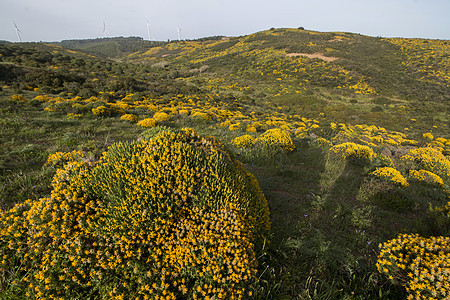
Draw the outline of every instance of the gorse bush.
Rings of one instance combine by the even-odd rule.
[[[135,122],[139,119],[138,118],[136,115],[132,114],[125,114],[120,117],[121,120],[125,120],[133,122]]]
[[[409,169],[414,169],[416,170],[421,169],[429,171],[437,175],[445,181],[450,179],[450,161],[440,150],[433,148],[428,147],[424,148],[419,148],[409,151],[409,153],[401,157],[402,159],[407,165]]]
[[[246,148],[253,147],[255,143],[255,138],[249,135],[242,135],[244,136],[240,136],[233,139],[232,143],[236,146],[240,148]]]
[[[372,159],[375,155],[373,151],[370,147],[362,145],[349,142],[348,143],[344,143],[331,147],[330,151],[336,153],[340,154],[345,158],[361,159],[365,159],[372,160]]]
[[[154,114],[153,118],[157,123],[167,121],[171,119],[171,116],[166,113],[162,112],[159,112]]]
[[[383,167],[379,168],[375,168],[377,169],[370,174],[376,177],[398,186],[402,187],[406,187],[409,185],[407,181],[402,175],[399,171],[394,168],[390,167]]]
[[[0,235],[1,271],[9,278],[1,284],[25,298],[172,299],[194,299],[198,298],[229,299],[245,298],[251,295],[257,267],[256,254],[267,236],[270,228],[267,202],[254,177],[242,168],[241,164],[229,156],[221,144],[213,139],[201,137],[190,128],[177,132],[162,131],[153,138],[136,142],[113,144],[97,162],[86,162],[78,152],[53,155],[48,163],[59,167],[53,180],[53,189],[50,197],[17,205],[9,211],[0,212]]]
[[[450,237],[431,237],[427,238],[414,234],[400,234],[397,238],[380,245],[381,251],[378,257],[377,265],[379,272],[385,275],[395,283],[401,284],[406,288],[408,295],[408,299],[448,299],[450,295]]]
[[[137,123],[138,126],[147,127],[155,127],[156,125],[156,121],[152,118],[147,118],[142,120]]]
[[[262,145],[266,147],[273,148],[279,148],[283,149],[288,152],[294,151],[295,147],[289,133],[283,130],[278,128],[273,128],[275,129],[270,129],[265,132],[258,137],[255,141],[256,144]]]
[[[430,185],[443,186],[444,184],[443,180],[437,175],[429,171],[425,170],[410,170],[409,174],[411,179],[412,179],[419,182],[425,183]]]

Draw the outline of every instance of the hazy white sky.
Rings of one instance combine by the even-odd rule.
[[[0,0],[0,40],[18,41],[13,21],[14,20],[21,32],[22,41],[57,41],[65,39],[75,39],[103,37],[103,23],[105,22],[108,36],[138,36],[148,39],[146,23],[149,22],[151,35],[157,40],[177,39],[177,28],[182,28],[181,36],[184,40],[216,35],[239,36],[275,27],[303,27],[307,29],[321,31],[345,31],[374,36],[392,37],[396,36],[444,39],[450,39],[450,0]]]

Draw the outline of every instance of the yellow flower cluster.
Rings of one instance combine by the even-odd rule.
[[[418,181],[425,182],[429,184],[434,185],[443,186],[444,184],[443,180],[437,175],[429,171],[425,170],[410,170],[409,174],[410,178],[411,178]]]
[[[255,143],[269,147],[281,148],[289,152],[294,151],[295,147],[289,133],[281,129],[275,128],[274,129],[270,129],[265,132],[258,137],[255,141]]]
[[[111,114],[111,110],[107,107],[102,105],[92,109],[92,113],[96,116],[109,116]]]
[[[367,160],[371,161],[375,156],[376,155],[370,147],[363,145],[347,142],[348,143],[344,143],[336,145],[332,147],[331,147],[330,151],[335,153],[340,154],[345,158],[348,158],[361,160]]]
[[[249,148],[254,146],[255,142],[255,138],[249,135],[245,135],[237,137],[231,142],[234,144],[234,145],[240,148]]]
[[[207,113],[197,111],[193,113],[191,117],[196,118],[202,119],[205,120],[210,121],[212,120],[211,116]]]
[[[249,296],[251,285],[255,282],[257,263],[255,249],[259,248],[269,234],[270,226],[267,202],[255,178],[225,151],[223,145],[211,138],[203,138],[192,130],[186,129],[180,132],[161,132],[150,140],[112,145],[98,162],[92,163],[74,159],[79,153],[65,154],[57,153],[48,162],[59,166],[52,183],[53,187],[50,197],[17,205],[8,211],[0,212],[0,268],[4,274],[15,274],[16,281],[8,281],[17,292],[19,298],[52,299],[84,299],[102,297],[117,299],[240,299]]]
[[[409,168],[414,169],[421,169],[429,171],[439,176],[445,181],[450,179],[450,161],[439,149],[428,147],[423,148],[419,148],[409,151],[409,153],[401,157],[404,162],[414,164]]]
[[[399,283],[406,288],[408,295],[408,299],[448,299],[450,296],[450,237],[422,237],[417,234],[401,234],[396,238],[391,240],[380,245],[381,250],[378,257],[377,266],[379,272],[385,275],[395,283]]]
[[[427,140],[432,141],[434,138],[433,134],[428,132],[427,133],[423,133],[423,138]]]
[[[158,112],[154,114],[153,119],[158,123],[166,121],[169,121],[171,118],[171,116],[164,112]]]
[[[402,175],[399,171],[394,168],[390,167],[383,167],[379,168],[375,168],[377,169],[371,173],[370,174],[378,178],[386,180],[394,184],[402,187],[406,187],[409,185],[407,181]]]
[[[25,101],[28,100],[21,95],[12,95],[11,98],[12,100],[17,101]]]
[[[82,114],[68,113],[66,116],[67,119],[78,119],[82,117]]]
[[[422,81],[449,86],[450,78],[450,72],[448,66],[448,54],[450,51],[450,46],[447,41],[443,40],[415,39],[393,38],[388,38],[384,40],[399,46],[401,51],[405,56],[408,59],[402,63],[408,72],[413,73],[420,74],[421,76],[420,80]]]
[[[61,167],[66,164],[66,163],[75,161],[80,159],[85,156],[85,153],[82,151],[73,150],[75,151],[69,152],[57,152],[53,154],[49,155],[49,156],[47,160],[46,165],[50,165],[56,167]]]
[[[125,114],[120,117],[121,120],[125,120],[133,122],[135,122],[139,119],[138,118],[136,115],[132,114]]]
[[[138,126],[147,127],[155,127],[156,125],[156,121],[152,118],[146,118],[142,120],[137,123]]]

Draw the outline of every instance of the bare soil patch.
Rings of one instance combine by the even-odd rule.
[[[288,57],[304,56],[307,57],[311,59],[318,58],[328,62],[334,61],[340,58],[335,57],[329,57],[325,56],[321,53],[308,54],[306,53],[289,53],[285,55]]]

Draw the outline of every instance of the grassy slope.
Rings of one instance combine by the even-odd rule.
[[[72,68],[71,62],[78,58],[86,63],[85,67],[80,66],[75,73],[83,79],[71,92],[88,90],[100,97],[99,91],[127,92],[126,88],[109,85],[114,80],[125,82],[123,71],[133,73],[137,83],[128,85],[128,92],[145,85],[145,90],[136,93],[131,104],[143,94],[153,95],[163,110],[178,93],[188,94],[191,90],[203,97],[216,95],[217,106],[248,115],[252,110],[260,117],[271,114],[299,115],[310,118],[320,117],[320,126],[332,122],[375,125],[402,131],[406,126],[414,137],[433,129],[434,135],[448,137],[448,74],[444,73],[448,65],[448,42],[405,40],[417,43],[408,51],[389,41],[347,33],[321,33],[280,29],[232,39],[173,43],[123,58],[127,64],[116,64],[77,54],[73,60],[63,59],[55,60],[55,50],[42,45],[32,45],[30,50],[6,57],[5,52],[2,61],[18,68],[41,68],[47,72],[59,72],[49,67],[56,64],[62,73]],[[270,204],[272,223],[272,241],[260,263],[260,290],[255,294],[262,298],[366,299],[381,296],[387,298],[405,297],[402,289],[391,285],[376,272],[375,263],[378,245],[402,231],[434,234],[439,230],[427,223],[425,208],[429,202],[441,203],[444,196],[438,192],[419,195],[425,200],[417,203],[416,208],[394,207],[379,202],[375,195],[366,195],[371,185],[367,166],[354,165],[327,155],[327,151],[314,142],[314,135],[294,139],[296,150],[290,154],[278,154],[270,159],[261,159],[246,155],[230,143],[234,137],[244,134],[246,128],[230,131],[211,122],[203,122],[187,118],[175,118],[169,126],[190,126],[203,133],[217,136],[256,176]],[[20,92],[29,100],[41,92],[25,91],[29,77],[24,75],[11,79],[1,79],[12,87],[0,92],[1,124],[1,199],[3,207],[31,198],[48,195],[52,171],[43,165],[49,153],[82,149],[97,157],[106,146],[116,141],[135,139],[144,129],[114,117],[97,118],[87,113],[79,119],[67,120],[66,111],[52,113],[42,110],[48,104],[30,101],[20,102],[10,100],[11,95]],[[299,57],[287,58],[285,53],[317,53],[341,58],[331,63]],[[70,85],[50,85],[51,91],[70,97]],[[48,54],[46,62],[37,62],[32,54]],[[142,119],[152,114],[133,109],[133,113]],[[421,62],[415,56],[421,48],[426,54]],[[422,71],[424,65],[432,65],[435,69]],[[161,68],[161,61],[168,61],[169,67]],[[375,90],[376,94],[371,93],[369,87]]]
[[[419,117],[427,128],[440,124],[437,130],[440,134],[449,133],[447,110],[449,98],[448,87],[449,83],[448,58],[450,47],[447,41],[410,40],[406,39],[383,39],[348,33],[323,33],[292,29],[275,29],[241,37],[219,40],[178,42],[132,54],[125,61],[138,62],[151,65],[163,60],[170,64],[169,68],[175,70],[172,74],[182,80],[200,82],[214,92],[231,91],[240,97],[249,98],[258,103],[269,102],[288,107],[290,113],[299,113],[306,117],[316,117],[320,112],[324,112],[329,121],[337,121],[355,124],[377,124],[395,130],[402,130],[409,125],[409,119]],[[289,53],[321,53],[327,57],[340,58],[332,62],[326,62],[320,59],[308,59],[304,57],[285,57]],[[206,72],[198,74],[198,69],[209,67]],[[402,106],[406,106],[406,112],[398,113]]]

